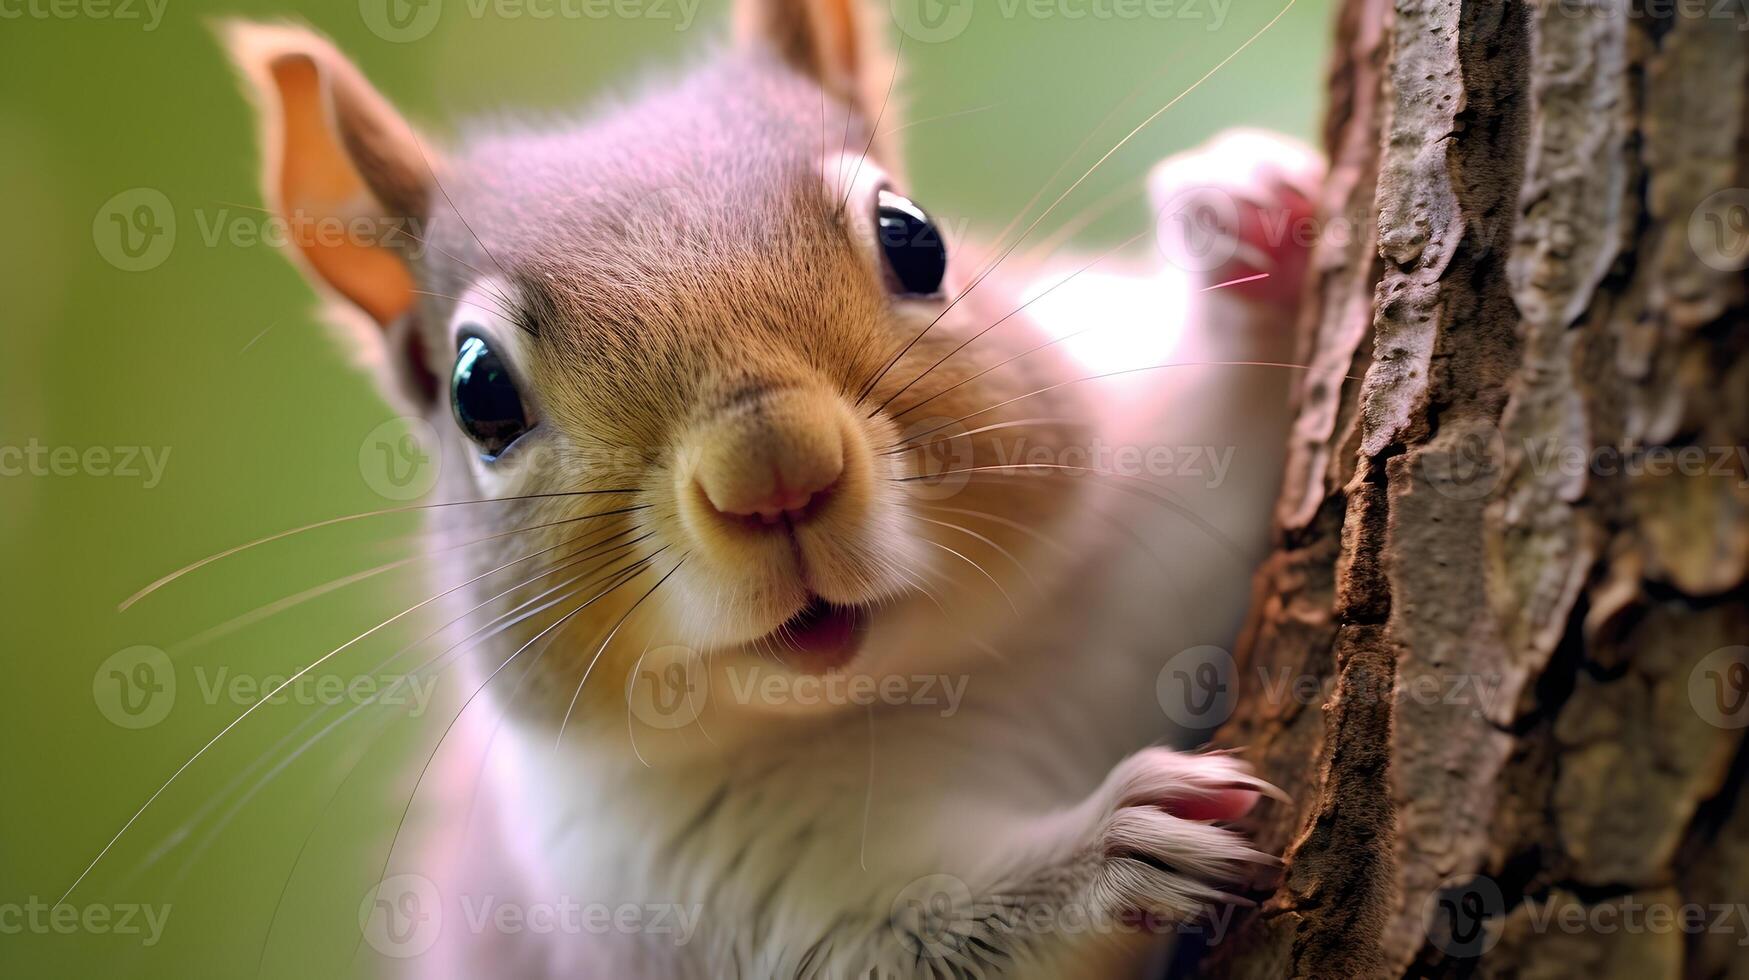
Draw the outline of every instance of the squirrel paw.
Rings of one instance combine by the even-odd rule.
[[[1316,211],[1317,192],[1324,175],[1324,162],[1315,151],[1294,139],[1258,130],[1237,129],[1224,132],[1198,148],[1169,157],[1154,167],[1148,182],[1160,250],[1171,264],[1197,277],[1204,287],[1218,286],[1247,298],[1288,307],[1298,300],[1311,248],[1319,233]]]
[[[1245,836],[1214,824],[1242,818],[1262,795],[1285,799],[1279,790],[1250,773],[1244,763],[1227,755],[1182,753],[1154,747],[1131,756],[1114,769],[1102,792],[1110,802],[1107,816],[1098,826],[1093,854],[1099,867],[1087,890],[1094,903],[1117,915],[1132,911],[1184,916],[1218,902],[1250,904],[1224,889],[1247,881],[1257,866],[1279,867],[1279,859],[1251,847]]]

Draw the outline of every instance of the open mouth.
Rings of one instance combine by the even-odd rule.
[[[855,657],[868,630],[869,609],[859,606],[834,604],[815,595],[805,607],[775,630],[771,635],[778,653],[792,669],[808,673],[823,674],[839,669]]]

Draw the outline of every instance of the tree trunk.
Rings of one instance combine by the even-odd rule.
[[[1277,517],[1276,552],[1257,576],[1254,611],[1238,650],[1238,707],[1216,741],[1243,749],[1296,802],[1259,809],[1258,836],[1287,860],[1274,892],[1209,947],[1205,977],[1749,977],[1749,839],[1744,726],[1749,724],[1749,467],[1749,317],[1745,313],[1749,183],[1749,28],[1738,0],[1347,1],[1340,15],[1325,142],[1332,161],[1302,335],[1306,373]]]

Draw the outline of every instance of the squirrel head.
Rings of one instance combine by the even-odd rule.
[[[985,271],[906,192],[891,137],[894,63],[856,0],[739,0],[735,43],[693,71],[600,112],[562,124],[494,121],[441,144],[418,133],[326,39],[296,26],[229,23],[226,41],[255,94],[263,125],[265,196],[290,231],[288,252],[327,296],[392,403],[443,432],[444,490],[453,498],[507,501],[441,512],[459,562],[479,574],[541,554],[510,572],[514,582],[567,558],[569,572],[531,585],[536,591],[588,573],[569,602],[576,640],[543,661],[566,693],[587,664],[620,677],[649,642],[678,643],[703,653],[773,653],[803,672],[839,670],[865,651],[890,670],[948,639],[941,617],[964,629],[1005,612],[1018,563],[1073,497],[1068,490],[1006,487],[965,474],[918,478],[978,463],[979,429],[1002,416],[982,413],[1055,380],[1044,357],[981,374],[1006,349],[993,340],[981,362],[954,354],[1011,309],[1010,300],[962,299]],[[1074,393],[1061,389],[1019,405],[1025,415],[1072,415]],[[995,522],[970,531],[931,507],[994,516]],[[1047,428],[1033,442],[1049,446],[1064,434]]]

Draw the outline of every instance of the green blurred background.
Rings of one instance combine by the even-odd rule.
[[[276,544],[197,572],[123,613],[116,604],[156,576],[203,555],[302,522],[389,506],[359,462],[361,442],[390,413],[312,315],[312,293],[270,246],[235,242],[232,228],[259,229],[254,122],[208,27],[221,14],[302,18],[331,35],[405,112],[439,135],[457,118],[505,110],[565,108],[653,70],[682,65],[724,35],[725,0],[705,0],[688,30],[672,18],[534,17],[541,2],[504,8],[441,0],[425,35],[404,43],[381,37],[379,0],[296,7],[164,0],[0,0],[0,180],[11,209],[0,231],[6,381],[0,385],[0,447],[148,447],[163,465],[162,475],[85,472],[0,475],[0,638],[6,666],[0,703],[0,977],[327,977],[381,972],[368,950],[358,957],[358,905],[375,879],[407,793],[448,713],[378,705],[358,712],[289,764],[288,731],[315,732],[355,701],[314,719],[315,704],[269,705],[251,716],[162,795],[68,900],[84,916],[149,905],[166,919],[158,938],[58,923],[31,902],[52,903],[161,782],[249,703],[212,686],[282,676],[421,597],[413,567],[370,578],[199,645],[182,642],[285,595],[407,555],[411,521],[398,517],[353,522]],[[906,41],[901,92],[913,121],[904,134],[916,197],[951,222],[994,233],[1074,154],[1045,195],[1046,202],[1152,110],[1191,86],[1280,12],[1283,0],[1175,0],[1167,17],[1073,19],[1009,0],[959,0],[973,15],[960,35],[938,43]],[[1277,25],[1113,157],[1034,233],[1033,243],[1102,200],[1113,208],[1073,237],[1076,244],[1116,243],[1147,226],[1138,180],[1151,162],[1230,125],[1261,125],[1310,139],[1317,126],[1331,0],[1300,0]],[[376,663],[436,625],[411,617],[336,658],[319,676],[385,678]],[[144,200],[166,202],[176,232],[139,259],[120,251],[111,213]],[[175,687],[117,709],[136,645],[171,651]],[[1112,10],[1112,0],[1052,0],[1045,10]],[[1077,152],[1094,123],[1123,103]]]

